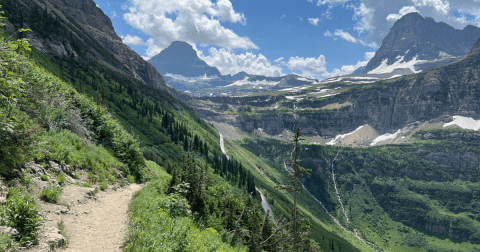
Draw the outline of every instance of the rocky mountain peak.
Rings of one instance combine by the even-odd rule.
[[[115,40],[121,41],[121,39],[116,33],[110,19],[99,7],[97,7],[94,1],[82,1],[60,0],[47,0],[58,8],[63,10],[67,13],[76,21],[83,24],[88,25],[108,35]]]
[[[148,61],[162,74],[172,74],[181,75],[185,77],[196,77],[205,75],[210,76],[221,76],[221,74],[217,68],[209,66],[206,62],[202,60],[198,57],[196,52],[191,45],[185,42],[175,41],[172,44]]]
[[[365,73],[385,73],[397,69],[404,68],[413,73],[438,65],[444,64],[468,53],[471,47],[480,36],[480,28],[470,25],[461,30],[454,28],[443,22],[436,22],[433,18],[423,17],[417,13],[410,13],[405,15],[394,23],[389,33],[384,39],[381,46],[374,56],[366,66]]]

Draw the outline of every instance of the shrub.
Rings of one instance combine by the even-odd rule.
[[[62,172],[56,177],[58,181],[58,182],[61,186],[65,185],[66,181],[66,178],[64,173]]]
[[[111,184],[112,185],[116,180],[116,178],[115,177],[111,175],[111,176],[108,177],[108,181],[110,185]]]
[[[176,193],[172,194],[162,198],[159,203],[158,208],[162,209],[166,212],[167,212],[173,217],[186,217],[191,215],[190,205],[189,205],[187,200],[182,196]]]
[[[42,181],[48,181],[48,176],[46,174],[42,174],[40,177]]]
[[[39,229],[43,224],[43,220],[39,214],[40,209],[35,202],[33,196],[22,193],[22,188],[11,188],[7,196],[7,202],[1,212],[2,224],[17,229],[19,236],[20,243],[24,246],[29,246],[38,241]]]
[[[11,236],[4,234],[6,235],[0,235],[0,251],[16,251],[18,248],[18,244],[15,243],[14,239],[10,237]]]
[[[46,202],[53,203],[57,203],[62,192],[63,191],[61,187],[56,187],[52,185],[49,185],[49,186],[43,189],[41,193],[41,198]]]
[[[135,182],[135,178],[131,175],[127,175],[128,182],[130,183],[134,183]]]
[[[97,182],[98,178],[91,172],[88,173],[88,178],[91,183],[94,184]]]
[[[91,187],[91,184],[90,183],[86,183],[85,182],[84,187]]]
[[[99,183],[100,187],[100,190],[105,191],[108,187],[106,182],[104,181]]]
[[[73,175],[73,176],[75,179],[79,179],[80,177],[80,176],[76,171]]]

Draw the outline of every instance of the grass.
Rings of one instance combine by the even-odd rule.
[[[191,217],[180,214],[175,218],[171,215],[172,211],[160,202],[165,202],[166,198],[164,193],[170,182],[171,176],[165,172],[158,166],[153,163],[148,164],[151,172],[156,174],[157,178],[153,180],[143,189],[135,194],[129,206],[129,213],[131,221],[126,239],[126,245],[123,251],[226,251],[248,251],[242,247],[233,247],[223,242],[221,236],[215,229],[211,228],[203,229],[197,226]],[[183,212],[177,209],[173,212],[177,214]]]
[[[57,203],[59,202],[59,198],[62,193],[63,189],[60,187],[56,187],[50,184],[49,186],[43,189],[40,195],[42,200],[49,203]]]

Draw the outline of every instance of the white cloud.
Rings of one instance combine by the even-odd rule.
[[[117,15],[116,11],[112,11],[112,16],[111,14],[112,18],[118,17],[117,16]]]
[[[406,6],[401,9],[400,9],[398,14],[389,14],[386,19],[386,20],[391,21],[395,21],[399,19],[405,15],[409,13],[416,12],[420,12],[413,6]]]
[[[230,0],[219,0],[214,3],[210,0],[178,0],[174,1],[166,0],[129,0],[128,11],[123,16],[127,23],[136,28],[141,30],[153,38],[147,50],[152,53],[158,49],[163,49],[170,45],[172,41],[184,41],[193,44],[197,42],[211,45],[215,45],[231,49],[235,48],[250,49],[258,49],[258,46],[253,43],[248,37],[243,37],[238,35],[230,29],[224,27],[221,22],[229,22],[233,23],[246,24],[246,19],[242,13],[238,13],[234,10]],[[148,52],[146,56],[150,56]]]
[[[282,14],[280,18],[281,19],[283,19],[287,16],[284,14]]]
[[[129,34],[125,35],[127,36],[120,36],[122,40],[123,43],[130,45],[142,45],[146,43],[141,39],[141,38],[137,36],[133,36]]]
[[[150,58],[160,53],[163,49],[156,45],[156,44],[154,40],[155,39],[149,38],[146,43],[147,47],[146,52],[145,50],[146,56],[146,57],[150,57]]]
[[[360,44],[366,46],[373,48],[375,48],[377,47],[376,43],[372,42],[373,43],[368,43],[363,40],[359,38],[356,38],[353,36],[348,32],[341,29],[336,29],[333,33],[328,30],[323,34],[326,37],[332,37],[336,40],[338,38],[340,38],[352,43]]]
[[[209,49],[209,56],[205,56],[199,53],[199,57],[205,61],[211,66],[217,67],[222,74],[235,74],[241,71],[245,71],[247,73],[257,75],[262,75],[266,76],[275,77],[284,75],[282,67],[276,65],[272,65],[268,59],[264,55],[260,54],[256,55],[251,52],[247,52],[243,54],[236,54],[233,52],[224,48],[218,49],[213,47]]]
[[[323,54],[316,58],[290,57],[289,61],[286,64],[289,69],[293,71],[300,71],[300,75],[309,78],[322,79],[329,78],[337,76],[350,74],[360,67],[366,66],[369,60],[374,56],[375,52],[366,52],[365,55],[365,61],[359,61],[354,65],[344,65],[339,69],[335,68],[332,72],[328,72],[326,66],[327,62]]]
[[[375,11],[375,9],[366,7],[365,4],[361,3],[360,6],[356,7],[350,4],[350,8],[353,8],[354,12],[352,19],[357,22],[356,23],[354,29],[355,30],[360,34],[364,33],[368,31],[369,32],[373,30],[373,27],[371,22],[373,18]]]
[[[423,7],[427,6],[430,7],[434,7],[436,11],[443,13],[445,15],[449,13],[450,9],[450,4],[448,0],[412,0],[415,6],[419,7]]]
[[[308,22],[313,25],[316,26],[318,26],[318,24],[320,20],[318,17],[316,18],[308,18]]]
[[[282,60],[285,58],[281,57],[273,61],[276,62],[277,62],[277,63],[282,61]]]

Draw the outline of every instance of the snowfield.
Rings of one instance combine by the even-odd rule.
[[[339,142],[336,141],[344,138],[348,136],[353,134],[364,127],[363,125],[359,127],[354,131],[346,134],[338,135],[336,136],[335,139],[332,140],[325,145],[334,145]]]
[[[445,123],[443,126],[443,127],[447,127],[452,125],[456,125],[463,129],[468,129],[478,131],[480,128],[480,120],[474,120],[473,118],[460,116],[453,116],[453,121],[449,123]]]
[[[370,145],[370,146],[374,146],[378,143],[389,139],[395,139],[401,132],[401,130],[398,130],[395,134],[387,133],[383,135],[379,136],[373,140],[373,141]]]
[[[390,65],[386,64],[388,63],[388,59],[384,59],[381,64],[376,68],[367,73],[370,74],[379,74],[390,73],[394,71],[396,69],[408,68],[414,72],[414,73],[418,73],[422,71],[417,71],[414,66],[415,64],[424,62],[424,60],[417,60],[418,56],[414,57],[411,61],[405,62],[404,60],[404,56],[400,56],[396,62]]]

